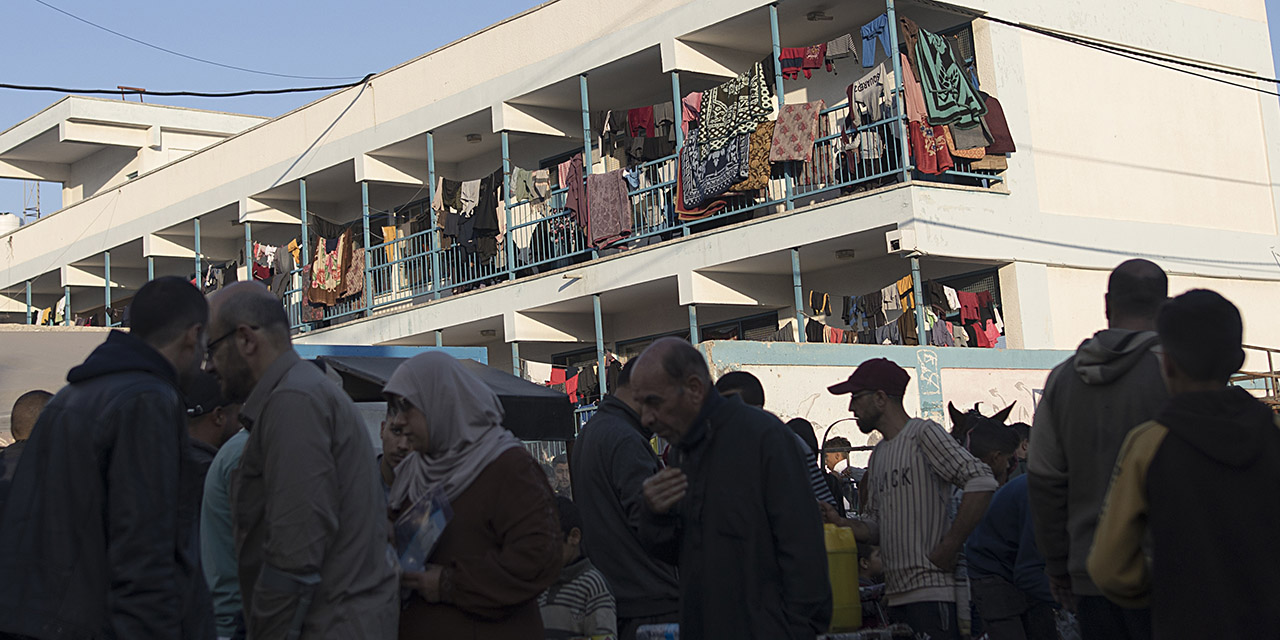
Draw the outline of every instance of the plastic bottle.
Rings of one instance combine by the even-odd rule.
[[[851,529],[829,524],[824,524],[825,544],[828,556],[828,565],[833,601],[833,612],[830,631],[834,633],[855,631],[862,626],[862,618],[859,591],[857,544]]]

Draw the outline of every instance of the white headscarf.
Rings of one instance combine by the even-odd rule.
[[[396,369],[383,391],[403,397],[425,416],[428,429],[428,452],[411,453],[397,468],[390,496],[390,507],[399,508],[407,501],[415,501],[431,490],[439,488],[451,502],[462,494],[488,465],[506,450],[523,446],[522,442],[502,426],[503,410],[496,394],[478,377],[465,369],[457,359],[442,352],[428,352],[409,359]]]

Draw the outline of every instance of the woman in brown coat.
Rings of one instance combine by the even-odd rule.
[[[400,618],[400,638],[523,638],[542,640],[543,629],[536,597],[555,581],[561,566],[561,535],[553,495],[545,475],[515,436],[501,426],[503,411],[495,393],[451,356],[437,352],[418,355],[400,366],[385,386],[389,427],[403,429],[415,451],[398,467],[390,499],[392,511],[403,508],[436,487],[449,499],[453,514],[423,572],[404,574],[401,585],[414,590]]]

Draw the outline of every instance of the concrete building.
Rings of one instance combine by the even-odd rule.
[[[284,297],[303,343],[486,346],[490,362],[544,380],[548,364],[604,367],[608,352],[627,358],[658,335],[693,334],[694,339],[764,340],[789,323],[802,341],[810,291],[830,293],[839,327],[839,297],[875,292],[912,273],[962,290],[991,292],[1003,318],[1002,355],[945,354],[947,365],[987,370],[1003,361],[1026,375],[1013,382],[1035,390],[1050,365],[1104,324],[1102,299],[1107,271],[1129,256],[1148,256],[1171,272],[1174,292],[1196,287],[1216,288],[1243,309],[1249,343],[1280,346],[1280,325],[1264,320],[1280,310],[1280,204],[1280,102],[1227,71],[1274,77],[1264,3],[1260,0],[1140,0],[1136,2],[1021,3],[998,0],[866,2],[730,0],[554,0],[272,120],[70,98],[0,135],[1,175],[64,182],[64,209],[0,238],[0,312],[16,323],[63,300],[70,318],[117,306],[152,275],[205,273],[209,266],[238,260],[255,241],[279,247],[300,239],[306,256],[316,249],[303,229],[351,227],[366,256],[363,291],[317,313],[303,306],[300,277],[287,281]],[[547,210],[508,199],[502,248],[492,256],[447,243],[428,211],[438,176],[467,182],[515,167],[549,168],[582,151],[596,174],[612,168],[602,157],[600,119],[602,112],[673,102],[731,79],[782,47],[802,47],[851,33],[861,52],[860,28],[884,14],[909,17],[926,30],[951,35],[982,90],[1000,100],[1017,147],[1004,170],[978,170],[963,162],[939,177],[903,168],[902,117],[873,126],[887,144],[882,160],[846,169],[840,157],[847,86],[868,71],[851,58],[797,79],[768,78],[785,104],[826,101],[812,161],[778,166],[763,193],[734,198],[724,214],[688,224],[669,215],[678,169],[674,156],[648,162],[629,196],[635,212],[631,240],[592,249],[577,231],[550,241],[544,232],[565,195],[558,189]],[[981,15],[1208,65],[1201,74],[1246,86],[1234,87],[986,19]],[[834,346],[821,357],[854,364],[882,347]],[[409,222],[408,238],[388,238],[382,228]],[[943,396],[930,396],[920,410],[939,416]],[[809,392],[781,378],[782,396]]]

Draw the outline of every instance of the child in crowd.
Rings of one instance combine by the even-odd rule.
[[[883,566],[879,546],[867,544],[858,544],[859,581],[863,628],[883,628],[888,624],[886,615],[882,603],[884,593],[883,576]]]
[[[562,496],[556,498],[561,525],[565,538],[563,549],[563,567],[557,580],[538,600],[543,620],[546,639],[551,640],[586,638],[613,638],[617,634],[615,600],[608,587],[604,577],[581,552],[581,515],[573,501]]]

